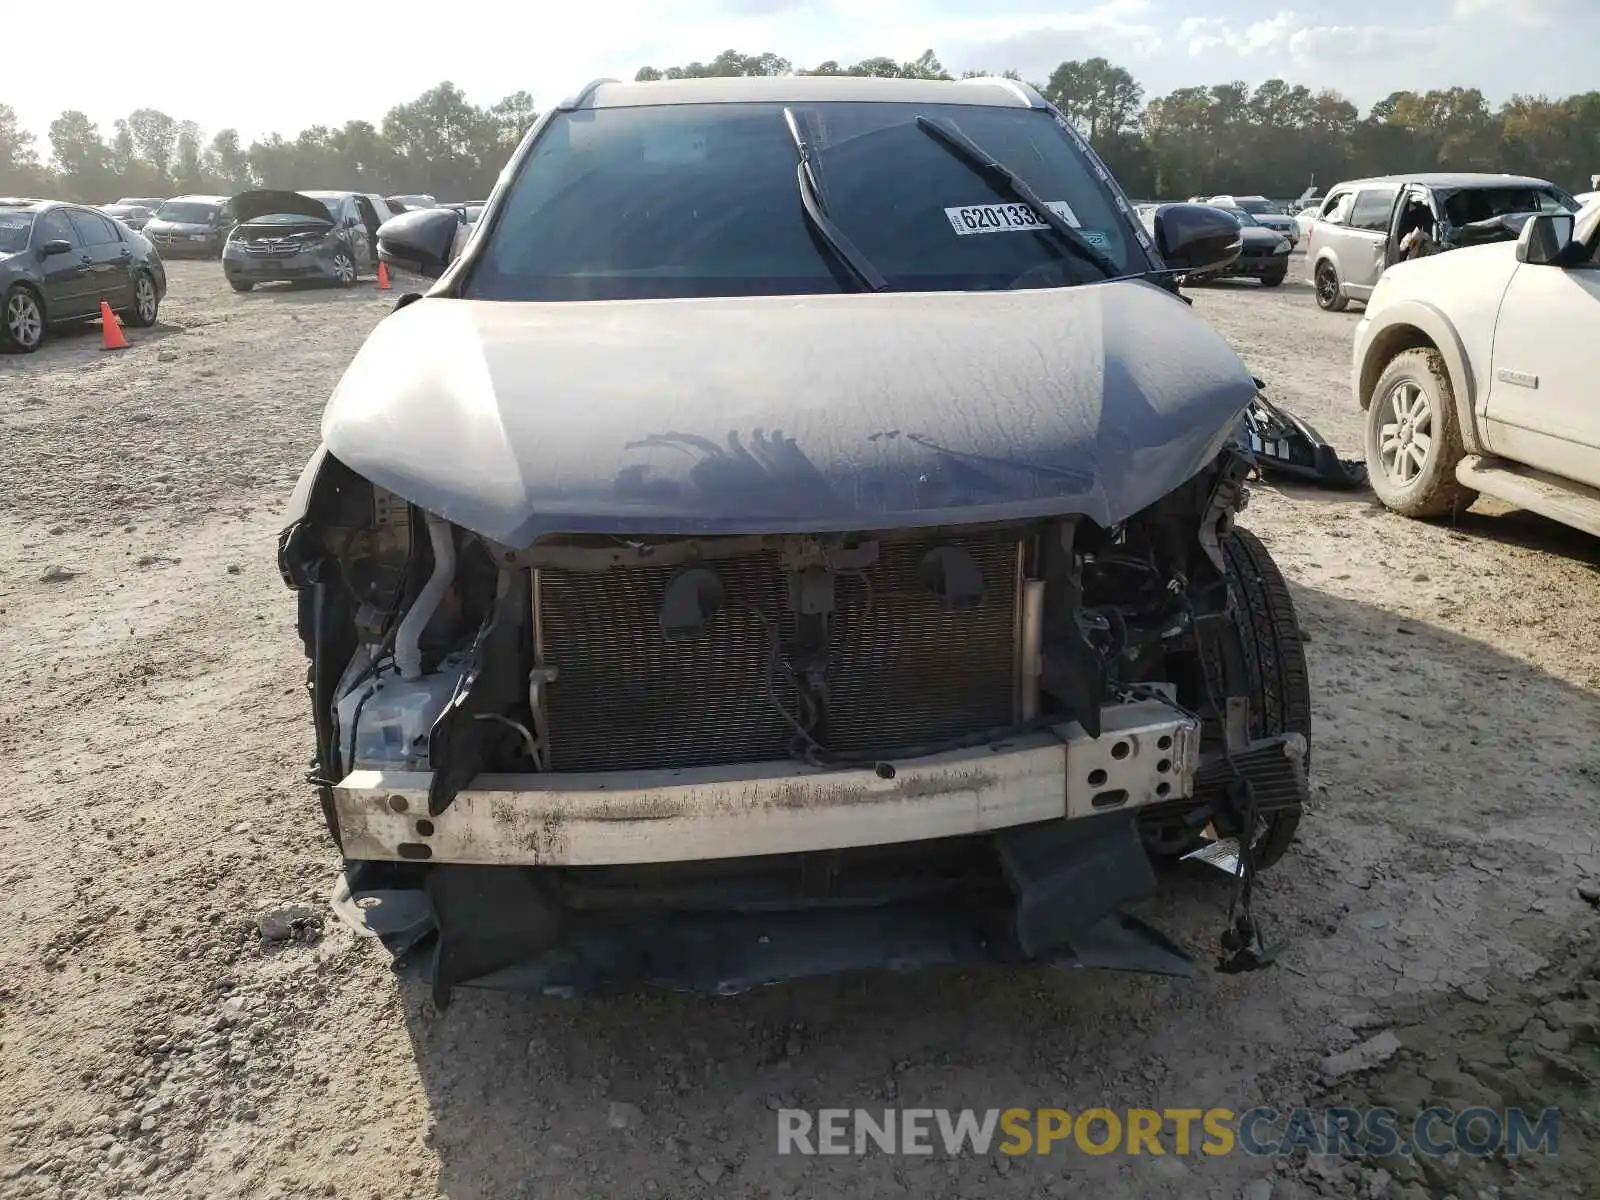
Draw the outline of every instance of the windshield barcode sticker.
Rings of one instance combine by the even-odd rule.
[[[1015,203],[948,207],[944,211],[955,233],[962,236],[1013,231],[1036,231],[1048,227],[1027,204]],[[1079,220],[1066,202],[1050,202],[1048,207],[1074,228],[1080,228]]]

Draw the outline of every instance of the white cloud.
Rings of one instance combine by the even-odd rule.
[[[1499,20],[1537,28],[1549,27],[1563,20],[1593,17],[1596,13],[1595,0],[1516,0],[1512,4],[1500,0],[1454,0],[1451,16],[1458,21],[1491,13]]]
[[[1352,60],[1366,61],[1412,55],[1436,42],[1438,35],[1436,30],[1403,26],[1371,24],[1351,25],[1316,24],[1299,12],[1282,11],[1269,18],[1239,27],[1222,18],[1189,18],[1180,23],[1179,36],[1190,56],[1200,57],[1223,49],[1241,57],[1271,56],[1285,58],[1300,66],[1313,66]],[[1457,0],[1466,4],[1477,0]]]

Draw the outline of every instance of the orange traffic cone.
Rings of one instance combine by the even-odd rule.
[[[391,286],[387,270],[386,264],[380,261],[378,265],[377,276],[377,286],[378,290],[390,290]]]
[[[103,330],[102,350],[118,350],[128,348],[128,344],[122,332],[120,320],[110,307],[108,302],[102,300],[100,305]]]

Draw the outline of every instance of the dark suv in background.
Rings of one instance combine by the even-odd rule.
[[[232,221],[226,209],[227,198],[219,196],[190,195],[173,198],[162,203],[142,231],[165,257],[215,257],[220,253]]]

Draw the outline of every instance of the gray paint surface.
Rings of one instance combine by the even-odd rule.
[[[424,298],[386,317],[355,357],[325,410],[322,432],[327,451],[373,482],[480,535],[520,548],[549,533],[696,535],[864,530],[1083,514],[1106,526],[1140,510],[1204,467],[1232,435],[1255,389],[1250,375],[1222,338],[1175,296],[1148,284],[1131,281],[1073,288],[979,293],[902,293],[535,304]]]

